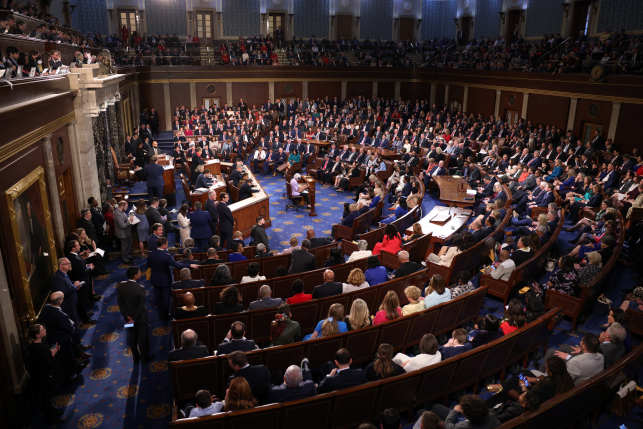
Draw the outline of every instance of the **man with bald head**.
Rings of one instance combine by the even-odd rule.
[[[485,273],[491,275],[494,279],[508,281],[512,273],[516,267],[515,262],[510,258],[510,254],[508,250],[505,249],[500,252],[499,256],[499,260],[490,266],[485,269]]]
[[[182,297],[184,305],[179,307],[175,310],[174,319],[177,320],[200,317],[204,317],[208,315],[207,309],[203,306],[195,306],[195,298],[192,292],[185,292]]]
[[[323,246],[329,244],[333,242],[333,239],[329,237],[316,237],[313,229],[308,229],[307,232],[307,238],[310,242],[311,243],[311,247],[310,248],[312,249]]]
[[[406,251],[402,251],[398,253],[398,259],[400,264],[395,271],[394,278],[400,278],[416,272],[421,268],[421,265],[415,262],[411,262],[409,259],[409,253]]]
[[[210,355],[206,346],[200,342],[199,343],[197,333],[190,329],[186,329],[181,335],[181,348],[170,351],[168,359],[169,362],[193,359],[206,357]]]
[[[308,367],[308,359],[303,359],[301,368],[295,364],[288,367],[284,375],[284,383],[280,385],[272,387],[268,395],[268,403],[283,403],[312,397],[317,395],[317,389],[312,379],[312,375]]]
[[[323,275],[324,281],[322,285],[317,286],[313,289],[312,296],[313,299],[317,299],[332,296],[338,295],[343,293],[343,286],[341,282],[334,282],[335,275],[333,271],[329,269],[326,269]]]
[[[67,274],[72,268],[69,259],[65,258],[60,258],[58,261],[58,269],[54,274],[52,278],[52,292],[59,292],[63,293],[64,300],[61,306],[62,311],[73,321],[75,326],[78,327],[79,319],[76,307],[77,303],[78,303],[77,290],[83,287],[80,281],[72,282]]]
[[[138,283],[141,277],[141,273],[139,267],[135,266],[130,266],[127,270],[128,281],[122,282],[118,284],[117,295],[117,301],[122,315],[126,324],[133,324],[134,326],[128,329],[129,333],[129,343],[135,364],[139,363],[143,356],[142,364],[144,365],[153,360],[156,355],[150,355],[148,319],[148,311],[146,307],[146,292],[144,286]]]
[[[261,286],[259,291],[260,299],[252,302],[249,305],[249,310],[254,310],[268,308],[279,307],[284,301],[280,298],[271,298],[271,288],[267,285]]]

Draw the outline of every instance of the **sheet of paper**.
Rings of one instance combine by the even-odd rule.
[[[468,189],[467,192],[468,195],[472,195],[472,196],[476,195],[476,191],[471,189]]]
[[[132,221],[131,222],[132,225],[136,225],[136,224],[140,223],[140,219],[138,217],[134,217]]]

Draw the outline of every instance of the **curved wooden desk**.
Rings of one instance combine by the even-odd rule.
[[[435,176],[433,178],[439,189],[440,195],[440,200],[450,206],[459,207],[473,206],[476,198],[467,194],[467,190],[470,190],[471,188],[467,181],[462,178],[457,178],[450,176]]]

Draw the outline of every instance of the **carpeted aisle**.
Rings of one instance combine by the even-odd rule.
[[[154,361],[144,366],[134,364],[127,343],[127,335],[117,303],[116,283],[125,280],[126,266],[122,265],[120,258],[112,256],[107,267],[115,273],[95,279],[95,291],[104,297],[94,308],[98,322],[94,327],[82,327],[83,344],[93,344],[91,363],[82,373],[83,381],[74,386],[66,387],[53,400],[55,407],[64,411],[65,424],[60,427],[86,429],[114,427],[127,429],[166,428],[171,418],[172,390],[167,362],[168,352],[173,347],[169,322],[161,322],[153,303],[153,291],[148,281],[142,281],[148,292],[148,303],[151,351],[157,355]],[[331,189],[318,187],[316,196],[318,217],[308,217],[308,211],[285,211],[286,202],[284,178],[258,174],[257,179],[270,197],[270,212],[272,227],[267,230],[273,252],[289,247],[290,236],[296,236],[301,242],[309,228],[313,228],[318,236],[330,235],[332,224],[341,220],[344,202],[353,202],[354,192],[338,193]],[[578,344],[584,332],[600,333],[598,325],[606,322],[606,316],[597,309],[596,313],[573,334],[570,320],[564,320],[551,338],[550,346],[556,347],[563,343]],[[630,276],[634,272],[618,264],[611,288],[606,294],[618,306],[623,298],[620,289],[634,283]],[[504,312],[502,301],[486,297],[481,314],[491,312],[500,318]],[[140,198],[147,198],[145,183],[137,183],[130,191],[130,200],[133,204]],[[422,207],[424,215],[440,203],[435,196],[426,195]],[[40,409],[33,418],[33,428],[49,427]],[[177,176],[177,206],[169,207],[178,209],[185,196]],[[569,234],[563,232],[557,242],[567,251]],[[146,261],[139,259],[135,262],[144,272]],[[116,248],[107,248],[114,253]]]

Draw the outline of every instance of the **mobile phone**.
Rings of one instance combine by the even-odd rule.
[[[134,327],[134,323],[126,323],[125,325],[124,323],[124,328],[132,328]]]
[[[522,380],[525,384],[526,387],[529,387],[530,385],[529,381],[527,379],[524,375],[520,374],[518,376],[520,380]]]
[[[51,345],[50,349],[52,350],[56,349],[57,345],[56,347],[56,344],[52,344],[54,345]]]
[[[619,426],[619,429],[627,429],[625,425],[623,424]]]

